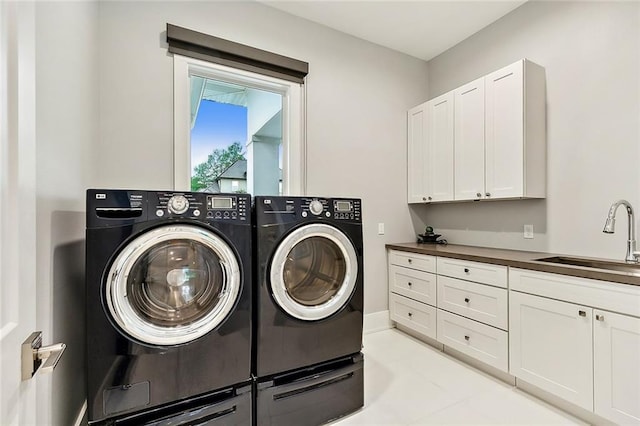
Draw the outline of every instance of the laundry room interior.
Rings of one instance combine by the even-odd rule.
[[[2,351],[0,424],[75,425],[94,424],[88,416],[86,272],[88,191],[127,190],[125,206],[107,206],[110,215],[119,208],[151,218],[181,214],[181,202],[202,207],[191,219],[203,222],[218,202],[237,210],[242,195],[261,200],[264,217],[286,216],[287,209],[304,212],[304,220],[326,220],[341,230],[329,239],[342,248],[355,240],[356,251],[341,250],[347,259],[342,274],[350,278],[348,309],[330,311],[329,316],[341,324],[314,331],[315,353],[326,349],[326,357],[313,358],[313,368],[331,360],[355,378],[364,363],[364,400],[326,417],[309,415],[308,424],[640,424],[640,254],[635,244],[640,189],[640,1],[354,2],[350,1],[68,1],[1,2],[2,104],[1,198],[0,293]],[[301,115],[283,166],[282,193],[181,198],[189,172],[176,138],[181,125],[176,114],[178,74],[168,35],[169,26],[205,35],[309,66],[301,78]],[[519,70],[521,134],[519,157],[496,156],[500,170],[517,163],[521,192],[502,196],[489,189],[484,160],[490,149],[481,148],[482,182],[472,198],[457,198],[466,153],[453,144],[472,127],[458,127],[458,97],[469,82],[483,80],[482,105],[505,92],[493,75],[511,65]],[[33,331],[42,331],[42,345],[63,343],[67,346],[54,370],[21,380],[21,343]],[[285,347],[292,318],[312,322],[320,318],[314,309],[270,312],[263,323],[275,328],[251,331],[254,342],[266,339]],[[432,101],[450,94],[447,152],[414,142],[431,137]],[[503,308],[499,313],[478,317],[467,305],[447,307],[444,296],[455,287],[458,293],[478,291]],[[613,318],[620,319],[620,341],[609,336],[607,358],[619,374],[604,381],[597,365],[604,364],[598,329]],[[279,371],[266,369],[262,383],[255,369],[245,377],[253,391],[278,386],[278,374],[304,365],[283,359]],[[251,281],[254,314],[261,309],[256,300],[277,300],[278,294],[258,294],[258,283],[274,268],[253,266]],[[297,424],[270,413],[254,417],[247,424]],[[263,236],[264,249],[279,254],[264,241],[287,240],[284,222],[273,225],[283,234]],[[544,316],[553,303],[561,303],[576,316]],[[501,348],[473,348],[474,332]],[[108,411],[116,417],[141,405],[125,404]],[[259,197],[283,196],[281,209]],[[126,320],[98,320],[126,331]],[[349,341],[328,335],[337,329],[357,340]],[[590,353],[588,359],[573,362],[573,350]],[[482,144],[490,126],[482,113]],[[289,352],[263,354],[275,361]],[[463,329],[460,341],[446,335]],[[434,294],[411,288],[418,282]],[[135,207],[138,194],[148,207]],[[331,354],[330,345],[346,347]],[[351,396],[356,384],[342,390]],[[516,110],[506,103],[505,115]],[[352,219],[357,227],[341,226]],[[529,120],[527,112],[541,112]]]

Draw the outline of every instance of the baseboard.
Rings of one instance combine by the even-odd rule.
[[[87,401],[85,400],[82,406],[79,411],[75,421],[74,426],[82,426],[87,424],[87,418],[86,420],[87,410]]]
[[[384,330],[392,328],[392,323],[391,323],[388,310],[386,310],[364,315],[364,325],[363,330],[364,334],[367,334]]]

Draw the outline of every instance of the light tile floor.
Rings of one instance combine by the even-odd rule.
[[[584,425],[585,423],[507,384],[477,370],[395,329],[391,329],[364,335],[365,373],[365,403],[362,409],[333,423],[336,426],[367,425],[429,425],[433,424],[504,425]]]

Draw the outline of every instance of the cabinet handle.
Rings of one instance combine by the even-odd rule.
[[[490,197],[491,195],[491,193],[490,192],[486,192],[485,195],[486,197]]]
[[[423,197],[422,200],[425,201],[427,200],[426,197]]]
[[[470,301],[470,299],[468,298],[464,298],[465,303],[469,303]]]
[[[476,194],[478,198],[479,198],[483,195],[479,192]]]
[[[586,311],[580,310],[579,309],[579,313],[578,311],[579,316],[584,317],[586,317]]]
[[[468,268],[464,268],[464,272],[467,273],[471,272],[470,271]]]
[[[465,334],[464,338],[467,342],[468,341],[470,340],[470,336],[466,335]]]
[[[408,315],[411,319],[412,316],[412,313],[410,312],[409,311]]]
[[[408,282],[408,286],[411,287],[412,285],[412,283],[410,282]]]
[[[431,195],[430,197],[429,195],[428,200],[430,200],[431,202],[432,198]]]
[[[408,263],[412,264],[410,263],[412,263],[412,259],[407,259]]]
[[[604,319],[604,315],[596,314],[596,320],[600,321],[604,321],[605,317]]]

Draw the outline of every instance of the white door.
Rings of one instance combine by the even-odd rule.
[[[510,295],[509,324],[510,374],[588,410],[593,410],[593,394],[592,309],[573,304],[512,291]]]
[[[454,199],[454,151],[453,92],[449,92],[432,100],[427,103],[427,152],[428,158],[426,162],[428,167],[427,174],[428,201],[450,201]]]
[[[455,164],[455,200],[471,200],[485,198],[485,107],[484,78],[480,78],[459,88],[454,91],[454,112],[455,134],[454,138]]]
[[[524,110],[523,61],[519,61],[485,77],[485,122],[486,172],[486,197],[497,198],[522,197],[524,189]]]
[[[426,102],[408,111],[408,131],[407,135],[408,139],[407,150],[408,182],[408,203],[419,203],[427,201],[427,197],[426,178],[425,174],[426,170],[426,137],[425,133],[426,129]]]
[[[595,413],[612,421],[619,424],[640,424],[640,319],[614,313],[595,310],[594,315],[594,378],[594,409]]]
[[[34,262],[36,249],[35,192],[35,5],[31,2],[3,2],[0,7],[0,224],[0,425],[36,425],[35,380],[21,381],[21,343],[35,330],[36,320],[35,267]]]

